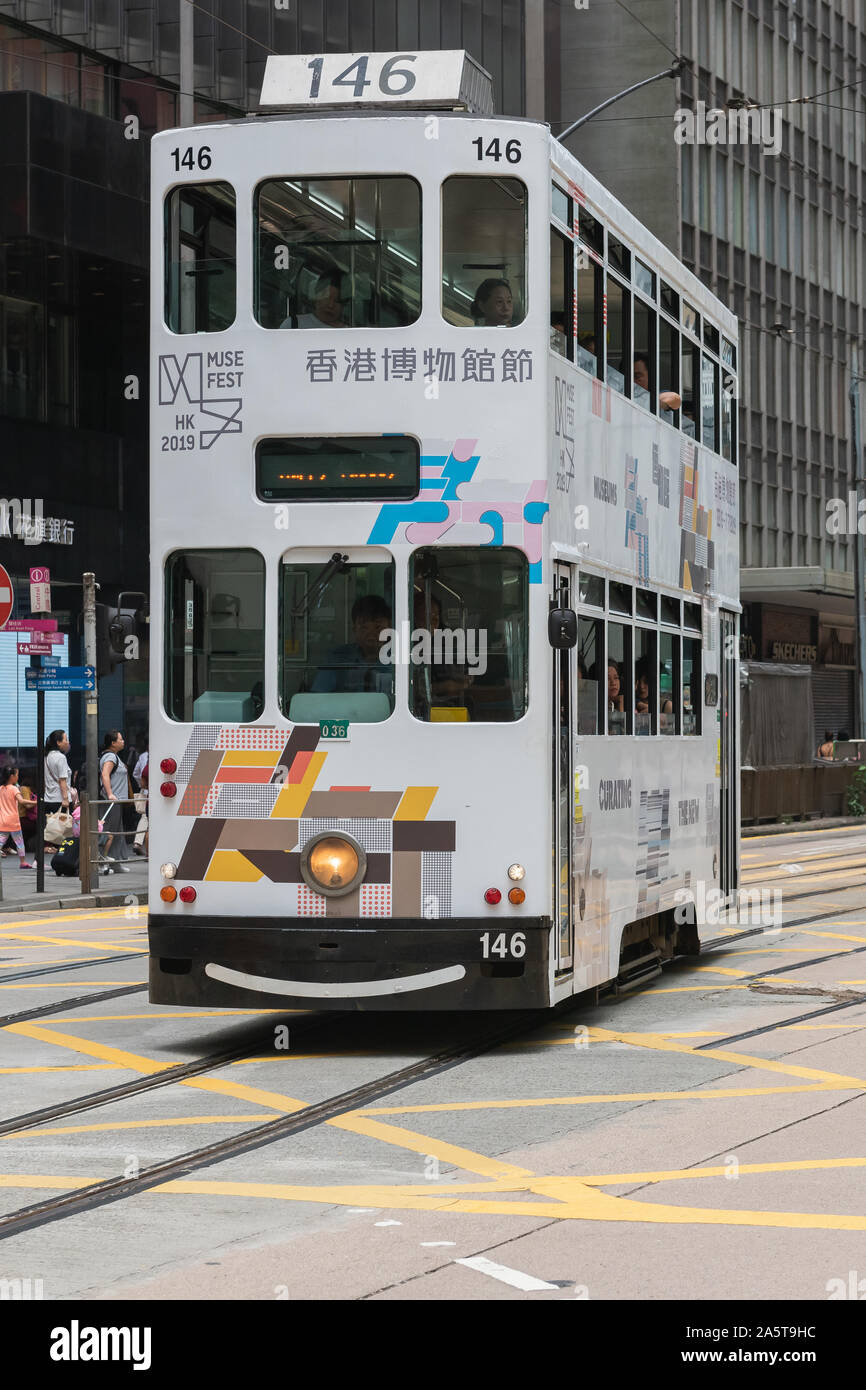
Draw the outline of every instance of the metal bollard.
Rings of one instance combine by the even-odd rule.
[[[79,871],[81,894],[88,894],[92,891],[91,887],[92,877],[92,853],[90,837],[90,802],[86,795],[80,799],[79,840]]]

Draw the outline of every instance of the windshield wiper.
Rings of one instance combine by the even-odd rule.
[[[335,575],[339,573],[345,573],[350,568],[347,556],[335,551],[331,558],[323,568],[307,590],[304,596],[291,612],[292,618],[306,616],[314,601],[319,599]]]

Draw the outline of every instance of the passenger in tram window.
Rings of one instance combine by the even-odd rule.
[[[326,659],[328,663],[317,672],[311,688],[313,692],[341,692],[378,691],[390,694],[393,688],[393,666],[382,661],[380,653],[385,637],[385,630],[390,629],[392,622],[391,608],[380,595],[366,595],[356,600],[351,609],[352,633],[354,641],[335,648]]]
[[[457,666],[434,662],[429,665],[431,704],[441,706],[464,706],[468,689],[471,683],[471,677]],[[413,611],[413,627],[415,631],[427,630],[425,598],[421,591],[416,590],[414,594]],[[429,629],[431,635],[442,629],[440,600],[431,594]],[[417,717],[425,718],[427,701],[424,695],[424,680],[422,676],[416,685],[415,712]]]
[[[609,659],[607,664],[608,710],[610,714],[625,712],[625,702],[619,665],[615,660]],[[608,732],[613,734],[620,733],[625,733],[625,718],[621,720],[608,720]]]
[[[634,367],[633,371],[634,383],[644,391],[650,392],[649,364],[647,357],[637,354],[634,358]],[[671,391],[660,391],[659,396],[659,403],[665,409],[671,411],[679,410],[682,403],[678,393]]]
[[[509,282],[505,279],[487,278],[478,287],[470,312],[477,326],[511,326],[514,312],[514,300]]]
[[[562,355],[566,355],[567,339],[565,321],[565,315],[563,311],[556,311],[551,314],[550,322],[551,326],[550,341],[550,346]]]
[[[343,302],[341,298],[342,286],[342,276],[335,272],[328,272],[321,275],[315,284],[312,295],[312,312],[287,317],[279,327],[284,328],[334,328],[347,326],[344,315]]]
[[[636,663],[635,672],[635,714],[649,714],[651,709],[648,670],[645,660],[641,659]]]

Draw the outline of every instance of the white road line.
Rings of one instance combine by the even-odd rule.
[[[453,1247],[456,1246],[456,1242],[446,1241],[431,1241],[427,1242],[420,1242],[421,1248]]]
[[[490,1260],[482,1256],[454,1260],[455,1263],[469,1267],[509,1285],[527,1291],[557,1290],[559,1286],[539,1279]]]
[[[396,1220],[386,1220],[373,1223],[377,1227],[401,1226],[403,1223]]]

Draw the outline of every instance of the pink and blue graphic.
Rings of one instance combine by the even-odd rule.
[[[480,544],[497,546],[512,545],[524,550],[529,560],[530,583],[540,583],[542,579],[542,543],[544,519],[550,508],[546,500],[547,480],[539,479],[526,484],[494,479],[475,479],[481,455],[476,452],[477,439],[456,440],[447,453],[422,455],[420,495],[415,501],[383,504],[368,537],[368,544],[390,545],[396,538],[412,545],[432,545],[456,527],[460,533],[449,537],[450,541],[479,542],[477,527],[488,526],[490,534]]]

